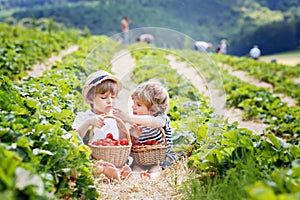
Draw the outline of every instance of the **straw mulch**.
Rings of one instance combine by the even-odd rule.
[[[182,188],[182,184],[187,181],[191,173],[187,167],[185,159],[179,161],[173,166],[161,171],[161,173],[151,175],[151,178],[147,177],[140,177],[140,173],[134,171],[130,177],[120,182],[106,178],[103,174],[99,176],[94,179],[96,187],[101,195],[101,199],[108,199],[112,200],[116,199],[129,200],[150,200],[154,199],[165,200],[173,199],[175,200],[180,199],[184,199],[184,195],[181,190]]]

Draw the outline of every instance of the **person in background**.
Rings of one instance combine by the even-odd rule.
[[[138,42],[150,44],[153,43],[154,39],[153,35],[149,34],[143,34],[139,36],[136,40]]]
[[[196,51],[205,52],[206,52],[210,49],[212,48],[212,44],[204,41],[197,41],[194,43],[194,47]]]
[[[258,45],[254,45],[253,48],[250,49],[249,55],[252,59],[257,60],[258,60],[261,55],[261,51],[258,47]]]
[[[216,52],[222,54],[226,54],[227,52],[227,41],[224,39],[223,38],[218,46],[218,48]]]
[[[128,44],[129,36],[129,26],[131,22],[128,16],[126,16],[121,20],[121,24],[122,36],[123,44],[127,45]]]
[[[132,109],[134,114],[129,114],[119,109],[114,109],[114,115],[131,124],[131,128],[130,128],[132,139],[133,145],[137,143],[143,144],[147,144],[147,141],[163,142],[163,134],[160,130],[161,127],[164,130],[166,138],[167,145],[166,156],[165,160],[160,166],[156,165],[148,166],[141,166],[134,164],[132,168],[136,171],[149,170],[150,173],[159,172],[160,169],[171,165],[175,162],[176,158],[175,153],[171,151],[173,143],[172,134],[172,129],[170,125],[170,120],[166,113],[167,109],[169,105],[169,96],[167,91],[160,83],[152,81],[148,81],[140,84],[134,91],[131,96],[133,102]]]

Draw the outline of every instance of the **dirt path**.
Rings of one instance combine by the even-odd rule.
[[[225,93],[223,94],[219,91],[211,88],[207,82],[206,83],[205,78],[201,77],[197,71],[192,67],[188,67],[184,62],[178,62],[174,56],[169,55],[165,57],[170,61],[170,64],[172,68],[177,70],[177,73],[185,77],[191,81],[194,86],[198,89],[199,93],[200,93],[209,98],[210,98],[210,102],[212,106],[215,110],[215,113],[221,116],[225,116],[226,114],[225,106],[226,102],[226,98]]]
[[[71,46],[67,49],[63,50],[56,56],[52,56],[44,61],[43,63],[39,63],[34,65],[32,70],[28,71],[25,72],[27,72],[27,76],[23,78],[25,79],[29,77],[37,77],[42,75],[43,73],[43,71],[50,69],[52,65],[54,65],[56,61],[60,62],[64,56],[78,50],[78,46]]]
[[[114,74],[120,78],[123,85],[122,89],[120,92],[116,101],[116,107],[129,112],[130,114],[131,112],[131,101],[130,95],[132,91],[136,86],[132,80],[131,79],[132,71],[134,66],[136,65],[135,61],[136,60],[131,57],[130,52],[126,50],[122,50],[115,55],[111,62],[112,67],[112,71]]]

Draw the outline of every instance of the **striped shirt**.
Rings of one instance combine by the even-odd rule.
[[[173,131],[170,125],[170,121],[169,117],[165,114],[164,113],[160,113],[155,117],[160,117],[166,122],[164,127],[161,127],[164,129],[167,145],[167,154],[166,156],[173,161],[176,160],[175,153],[171,151],[172,145],[173,147],[172,131]],[[163,142],[162,132],[161,132],[159,128],[152,128],[144,126],[142,126],[142,133],[138,140],[139,143],[145,144],[147,140],[155,140],[158,142]]]

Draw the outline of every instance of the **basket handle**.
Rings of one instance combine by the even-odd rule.
[[[159,128],[159,129],[162,133],[163,144],[164,143],[167,147],[167,143],[166,136],[165,132],[163,128]]]
[[[129,144],[130,145],[132,144],[129,132],[128,131],[124,122],[119,118],[115,116],[111,115],[105,115],[104,118],[112,118],[116,120],[118,122],[117,125],[119,129],[119,130],[123,130],[124,131]],[[91,127],[89,135],[89,143],[90,143],[93,137],[94,133],[94,128],[96,127],[92,126]],[[123,126],[121,127],[119,127],[119,124]],[[120,135],[120,132],[119,133]]]

